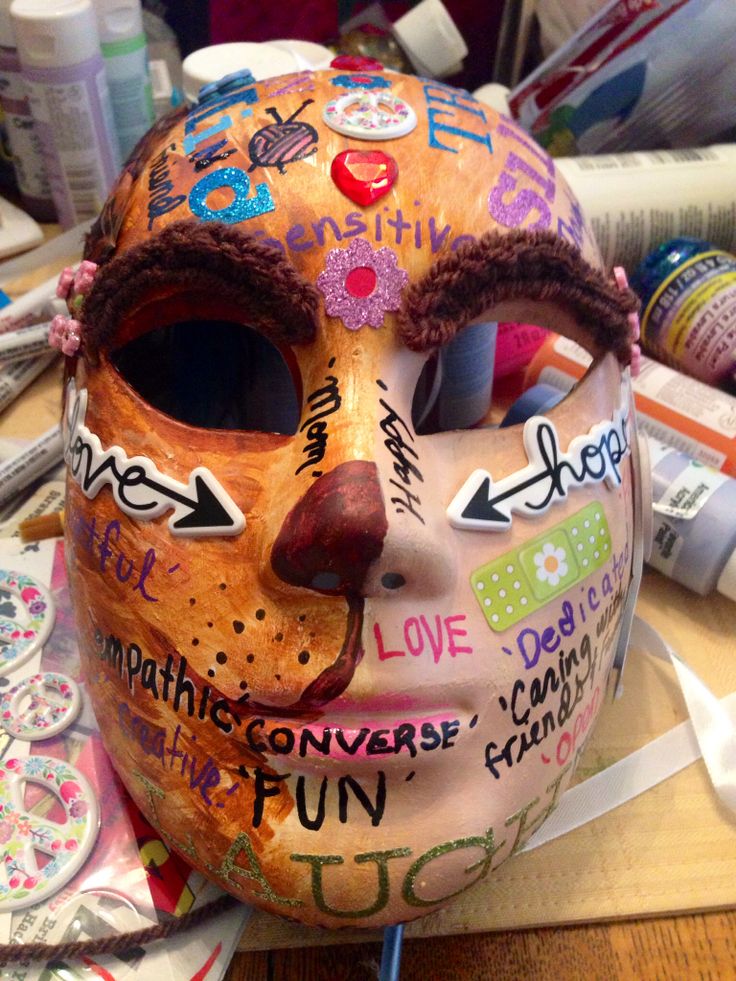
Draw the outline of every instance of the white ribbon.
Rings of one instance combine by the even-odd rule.
[[[717,796],[736,816],[736,691],[719,700],[655,629],[639,617],[635,616],[630,643],[658,658],[673,663],[691,718],[609,767],[567,791],[562,797],[556,810],[522,850],[529,851],[602,815],[646,791],[702,757]]]

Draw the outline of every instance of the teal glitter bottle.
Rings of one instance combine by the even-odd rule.
[[[643,348],[655,357],[707,383],[734,391],[736,387],[736,257],[703,240],[680,237],[665,242],[645,258],[631,277],[631,285],[642,300],[641,330]]]

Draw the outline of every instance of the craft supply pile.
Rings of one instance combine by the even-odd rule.
[[[130,976],[222,977],[252,908],[315,927],[392,928],[443,909],[528,847],[571,788],[598,718],[619,695],[631,637],[674,663],[716,795],[732,807],[722,765],[736,736],[725,709],[674,652],[634,619],[644,564],[696,594],[736,598],[736,177],[732,110],[694,114],[687,91],[663,92],[679,57],[660,54],[671,33],[691,24],[694,63],[714,30],[736,34],[734,13],[717,0],[651,5],[607,4],[524,79],[515,68],[474,95],[458,84],[472,54],[442,3],[425,0],[394,24],[345,22],[340,39],[259,43],[238,38],[160,61],[176,80],[154,92],[148,51],[160,36],[134,0],[0,0],[0,93],[23,226],[0,272],[0,764],[0,946],[17,945],[26,961],[12,977],[33,981],[44,962],[85,955],[84,943],[119,938],[93,962],[108,971],[127,942],[140,952]],[[704,739],[703,718],[726,712],[717,743]],[[715,60],[707,84],[723,84],[732,68]],[[401,933],[386,934],[395,956]]]

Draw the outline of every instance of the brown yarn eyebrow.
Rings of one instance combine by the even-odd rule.
[[[172,223],[139,245],[133,246],[98,269],[93,286],[85,301],[81,318],[84,325],[85,349],[91,356],[112,344],[122,319],[159,289],[195,290],[212,296],[218,301],[247,310],[249,324],[262,329],[274,343],[301,344],[314,338],[317,325],[318,295],[314,286],[303,278],[279,250],[230,225],[186,219]]]
[[[639,299],[630,289],[622,290],[586,261],[573,246],[550,232],[515,230],[507,233],[488,232],[477,241],[464,243],[453,253],[438,260],[422,280],[412,285],[406,293],[399,316],[399,336],[405,345],[416,352],[430,350],[445,344],[476,317],[504,300],[526,300],[551,302],[573,317],[599,351],[612,351],[623,364],[629,363],[632,338],[628,315],[639,310]]]

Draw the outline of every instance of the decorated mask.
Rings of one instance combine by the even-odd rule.
[[[488,876],[531,837],[567,787],[600,707],[636,586],[635,444],[629,378],[635,298],[604,269],[579,206],[549,157],[518,127],[462,92],[435,82],[387,72],[330,70],[253,82],[247,76],[210,89],[195,107],[159,123],[130,160],[88,241],[85,270],[66,284],[74,325],[58,337],[69,355],[64,418],[68,480],[66,535],[69,574],[88,682],[107,750],[127,789],[165,843],[246,903],[311,924],[374,926],[421,917]],[[492,374],[495,323],[539,324],[579,343],[594,357],[589,372],[557,406],[516,425],[503,425]]]

